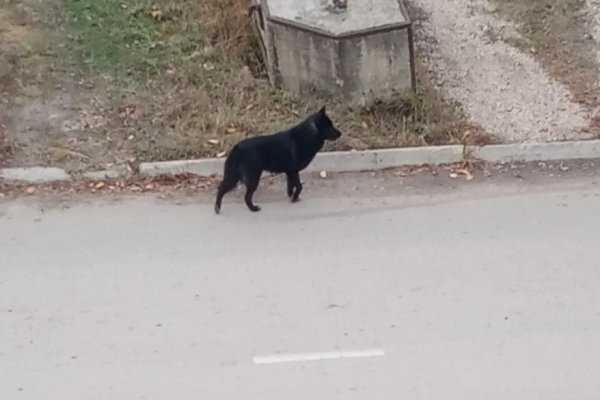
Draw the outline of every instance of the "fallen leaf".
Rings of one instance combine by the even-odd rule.
[[[212,145],[216,145],[219,144],[219,140],[215,139],[210,139],[209,138],[208,143]]]
[[[31,195],[35,194],[37,190],[35,186],[28,186],[25,191],[27,193],[25,194]]]
[[[150,183],[146,185],[145,188],[145,189],[149,190],[153,190],[154,188],[154,184]]]
[[[327,172],[324,170],[320,172],[319,175],[320,177],[324,179],[327,178]]]
[[[229,127],[231,128],[227,128],[226,131],[227,134],[233,134],[239,132],[239,130],[238,129],[234,127]]]
[[[215,69],[214,65],[210,63],[205,63],[204,62],[203,67],[206,71],[211,71]]]
[[[105,185],[106,184],[102,181],[97,182],[94,186],[94,189],[99,190],[97,189],[102,189]]]
[[[157,6],[153,6],[150,12],[150,16],[155,19],[157,20],[161,20],[163,16],[163,12]]]
[[[221,158],[225,156],[228,153],[225,151],[221,151],[223,152],[219,152],[216,156],[217,158]]]
[[[454,173],[450,173],[449,176],[450,178],[454,179],[458,178],[458,174],[453,172]]]
[[[455,171],[457,172],[456,173],[460,174],[465,176],[466,180],[470,181],[471,180],[473,179],[473,175],[472,174],[469,170],[465,169],[459,169]]]

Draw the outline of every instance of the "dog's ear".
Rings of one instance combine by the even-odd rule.
[[[323,106],[318,112],[319,115],[326,115],[326,106]]]

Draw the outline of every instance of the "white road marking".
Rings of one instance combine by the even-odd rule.
[[[310,353],[288,354],[278,354],[263,356],[254,356],[253,360],[255,364],[267,364],[293,362],[315,361],[339,359],[350,358],[358,358],[384,356],[385,354],[382,349],[366,349],[368,350],[345,351]]]

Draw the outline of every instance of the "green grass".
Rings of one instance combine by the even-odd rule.
[[[70,54],[75,57],[75,61],[89,66],[99,72],[120,80],[128,77],[139,81],[155,77],[173,66],[177,61],[189,56],[203,47],[205,35],[200,31],[188,31],[183,35],[179,35],[176,19],[176,11],[153,8],[151,1],[77,0],[64,0],[71,40],[70,45]]]

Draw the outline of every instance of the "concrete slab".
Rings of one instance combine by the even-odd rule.
[[[141,176],[173,175],[184,173],[193,173],[204,176],[221,175],[223,172],[225,158],[209,158],[207,159],[185,160],[164,161],[154,162],[144,162],[139,164],[139,172]]]
[[[370,30],[389,25],[406,23],[409,19],[403,13],[398,0],[349,0],[346,11],[339,13],[334,13],[327,8],[330,1],[316,0],[262,0],[267,2],[270,16],[301,24],[327,32],[334,35],[342,35],[352,32]]]
[[[346,172],[372,170],[404,166],[430,164],[435,165],[464,161],[463,146],[459,145],[440,146],[373,150],[360,151],[332,152],[319,153],[307,168],[305,172],[316,172],[324,170],[331,172]],[[468,148],[471,157],[488,162],[547,161],[577,159],[591,159],[600,158],[600,140],[587,141],[496,145]],[[140,163],[140,175],[151,176],[189,172],[207,176],[222,174],[224,159],[203,159],[199,160],[184,160],[164,162]]]
[[[84,178],[94,180],[112,179],[116,179],[127,174],[128,172],[126,168],[114,168],[110,169],[96,171],[89,171],[82,174]]]
[[[39,183],[57,181],[65,181],[71,179],[70,175],[64,170],[60,168],[50,167],[20,167],[18,168],[8,168],[0,169],[0,178],[8,180],[22,181],[34,183]]]
[[[531,161],[552,160],[587,159],[600,158],[600,141],[596,140],[588,141],[574,141],[562,142],[540,143],[527,143],[486,146],[477,148],[472,152],[472,156],[488,161],[495,162]]]

